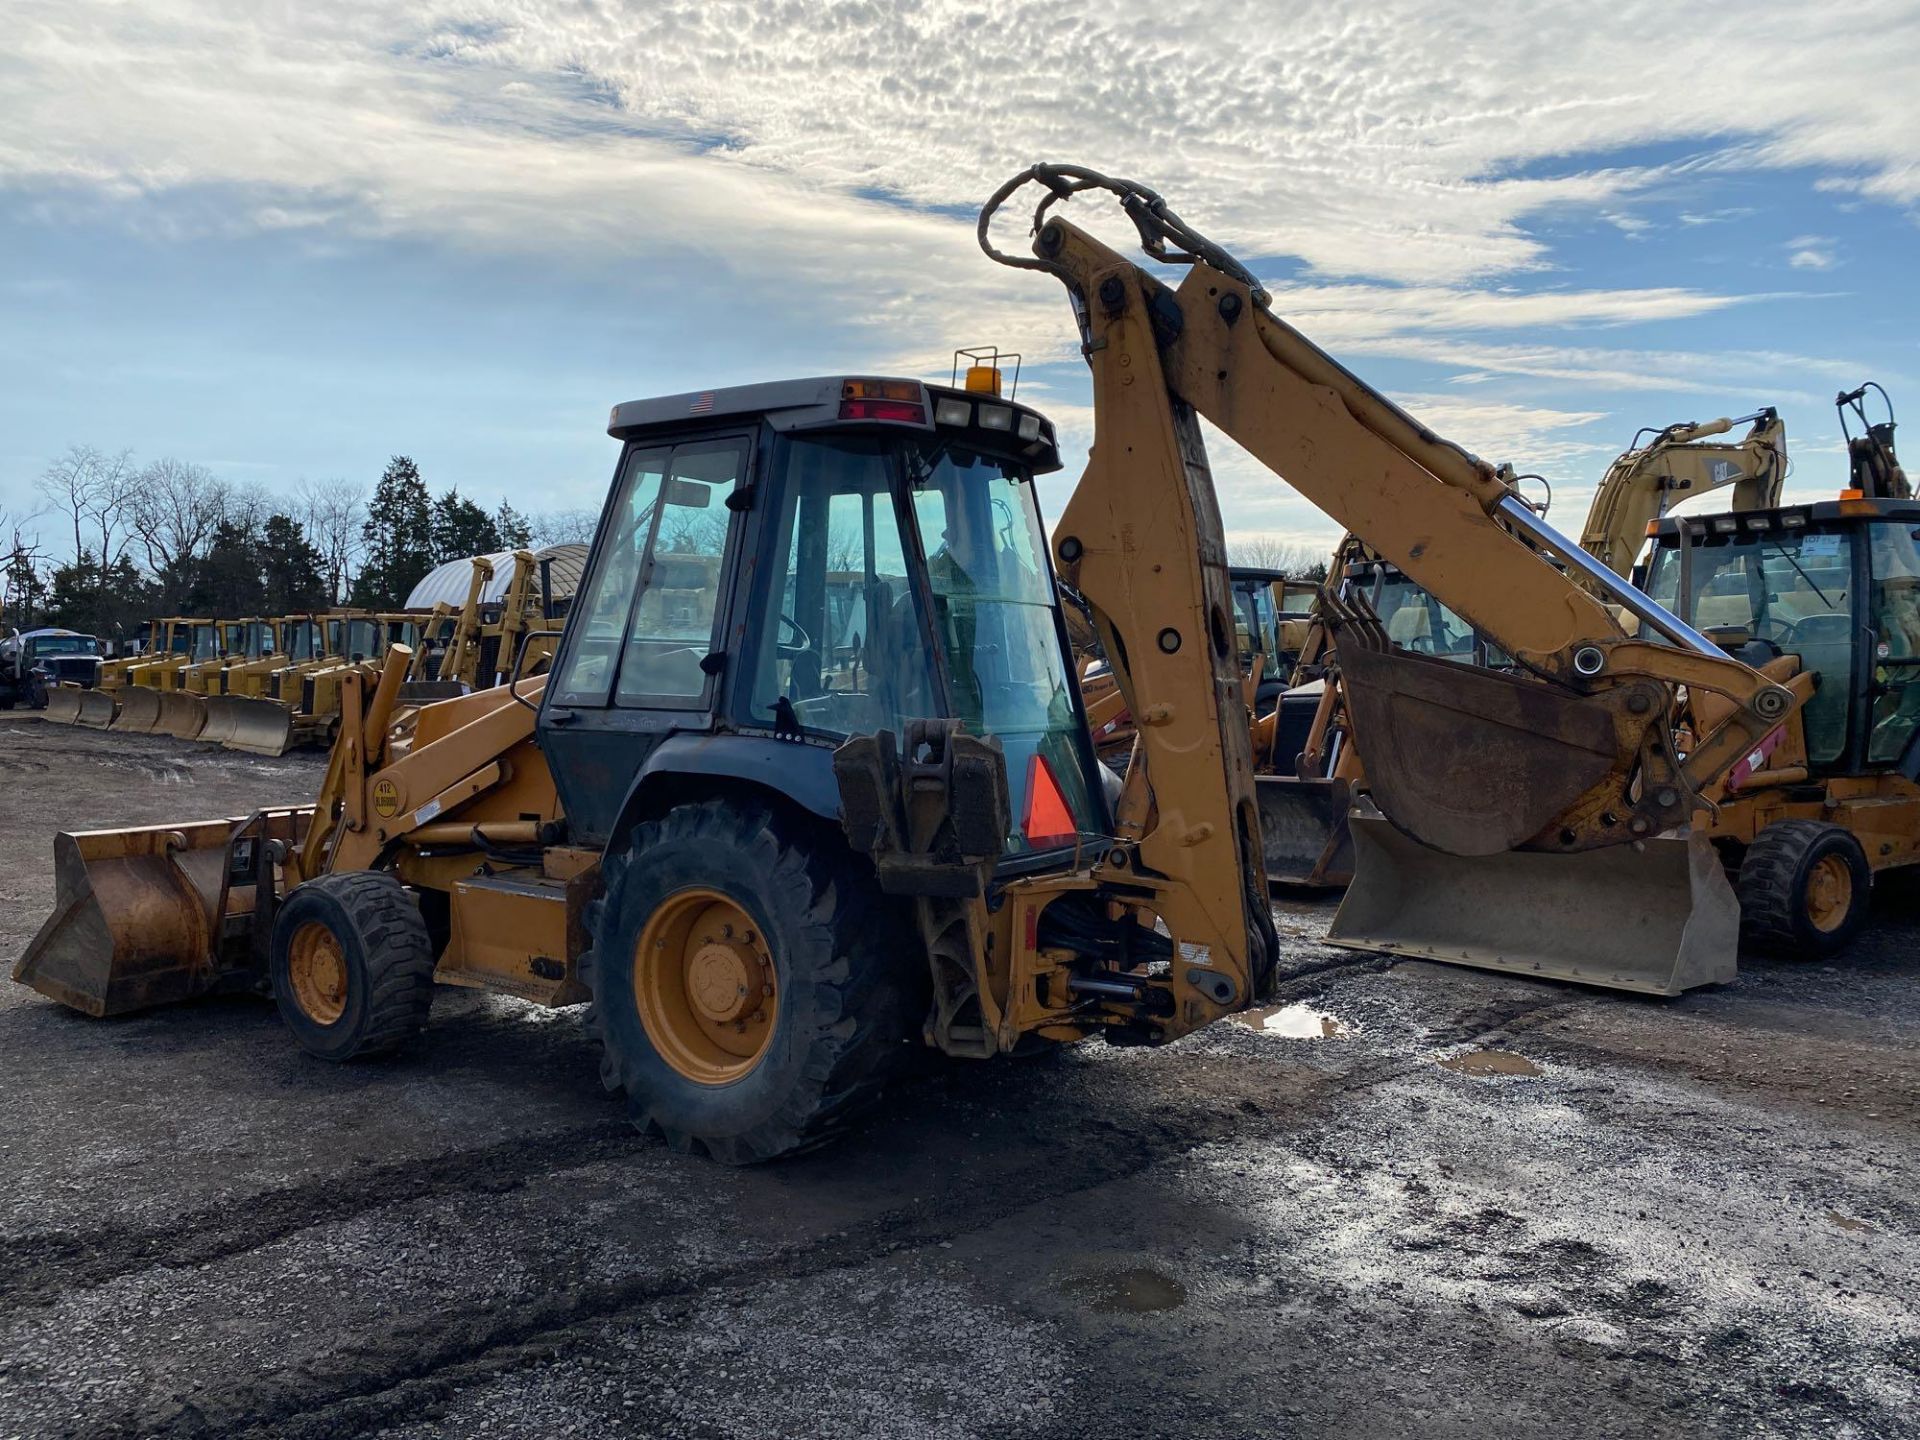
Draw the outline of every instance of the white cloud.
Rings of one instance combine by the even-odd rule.
[[[1835,250],[1836,241],[1833,237],[1809,234],[1797,236],[1785,242],[1782,248],[1789,252],[1789,266],[1798,269],[1810,269],[1822,271],[1833,268],[1837,262]]]

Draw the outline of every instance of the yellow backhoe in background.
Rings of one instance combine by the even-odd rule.
[[[1275,317],[1255,279],[1142,187],[1074,167],[1037,166],[1001,187],[979,221],[987,254],[1064,281],[1092,373],[1096,442],[1054,534],[1059,575],[1081,595],[1138,729],[1132,765],[1110,800],[1081,713],[1033,478],[1059,465],[1052,426],[979,366],[964,388],[843,375],[699,392],[616,406],[608,427],[622,448],[583,586],[547,676],[421,707],[403,751],[389,729],[411,657],[392,650],[376,684],[346,673],[344,724],[316,803],[224,821],[58,837],[59,904],[14,971],[17,980],[96,1015],[223,989],[269,989],[299,1043],[332,1059],[392,1048],[425,1023],[436,978],[559,1005],[589,999],[605,1084],[626,1094],[635,1123],[731,1162],[779,1155],[826,1139],[901,1067],[913,1042],[977,1059],[1098,1035],[1118,1044],[1161,1044],[1256,1002],[1276,957],[1222,530],[1197,417],[1202,414],[1509,650],[1514,674],[1395,653],[1358,618],[1337,625],[1347,691],[1380,807],[1412,836],[1463,855],[1570,865],[1712,852],[1664,832],[1807,698],[1805,677],[1770,678],[1732,658],[1539,521],[1486,464],[1434,437]],[[1116,194],[1154,261],[1190,267],[1179,290],[1048,211],[1087,189]],[[1701,867],[1688,963],[1731,965],[1735,906],[1717,866]],[[988,227],[1010,196],[1041,185],[1031,259],[999,251]],[[1482,911],[1478,944],[1538,949],[1555,927],[1518,912]],[[1669,743],[1680,686],[1727,704],[1683,757]],[[1607,594],[1658,640],[1632,635],[1544,555],[1601,573]],[[1610,916],[1616,945],[1679,942]]]

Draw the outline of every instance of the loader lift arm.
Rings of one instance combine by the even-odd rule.
[[[1271,312],[1267,294],[1246,268],[1187,225],[1148,188],[1077,167],[1041,164],[1003,185],[981,213],[979,241],[994,260],[1055,275],[1069,288],[1093,382],[1096,437],[1088,469],[1054,532],[1061,577],[1086,597],[1142,735],[1143,774],[1122,797],[1122,827],[1178,805],[1185,834],[1239,814],[1252,780],[1240,774],[1238,711],[1183,655],[1230,648],[1222,537],[1196,415],[1208,420],[1507,651],[1526,675],[1479,672],[1390,651],[1379,638],[1343,646],[1356,729],[1366,734],[1375,799],[1398,826],[1435,848],[1466,856],[1522,848],[1572,852],[1623,843],[1686,824],[1698,794],[1805,701],[1810,682],[1777,683],[1733,659],[1545,524],[1484,461],[1433,434]],[[1089,189],[1116,194],[1151,259],[1188,270],[1177,290],[1050,210]],[[1683,758],[1670,743],[1678,687],[1715,692],[1732,702],[1728,717]],[[989,233],[996,210],[1029,183],[1047,191],[1033,215],[1032,259],[999,251]],[[1226,775],[1201,792],[1192,762],[1198,751],[1227,755]],[[1628,635],[1599,596],[1624,607],[1654,639]],[[1211,636],[1181,633],[1186,616],[1204,617]]]

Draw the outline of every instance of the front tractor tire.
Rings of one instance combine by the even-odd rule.
[[[643,1133],[659,1133],[678,1152],[702,1150],[726,1164],[765,1161],[830,1140],[905,1064],[914,1050],[927,1002],[926,961],[916,951],[899,912],[835,833],[755,806],[708,801],[678,806],[660,818],[641,823],[604,859],[605,893],[589,912],[594,944],[580,967],[593,995],[589,1029],[602,1049],[601,1078],[609,1091],[624,1091],[632,1120]]]
[[[309,1053],[340,1062],[393,1049],[425,1028],[433,996],[434,951],[422,913],[395,875],[364,870],[323,875],[297,886],[278,910],[270,943],[269,976],[277,1007],[297,1042]]]
[[[1850,943],[1866,922],[1870,903],[1871,871],[1859,841],[1842,826],[1814,820],[1787,820],[1763,828],[1740,862],[1737,881],[1744,945],[1756,951],[1791,958],[1819,959],[1833,955]]]

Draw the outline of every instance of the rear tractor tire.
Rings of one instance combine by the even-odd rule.
[[[604,859],[605,893],[588,912],[594,945],[580,968],[594,995],[588,1026],[602,1050],[601,1077],[609,1091],[624,1091],[632,1121],[645,1133],[660,1133],[677,1152],[703,1150],[722,1163],[751,1164],[817,1145],[833,1137],[913,1056],[927,1004],[926,962],[909,936],[899,905],[880,894],[870,872],[834,833],[757,807],[711,801],[680,806],[642,825]]]
[[[1872,873],[1859,841],[1842,826],[1813,820],[1787,820],[1765,827],[1744,854],[1737,877],[1743,945],[1756,951],[1791,958],[1819,959],[1835,954],[1852,941],[1866,922],[1870,903]]]
[[[396,877],[383,871],[329,873],[295,887],[278,911],[270,944],[269,974],[276,1005],[300,1047],[321,1058],[338,1061],[390,1051],[425,1028],[433,996],[434,950],[421,911]]]

